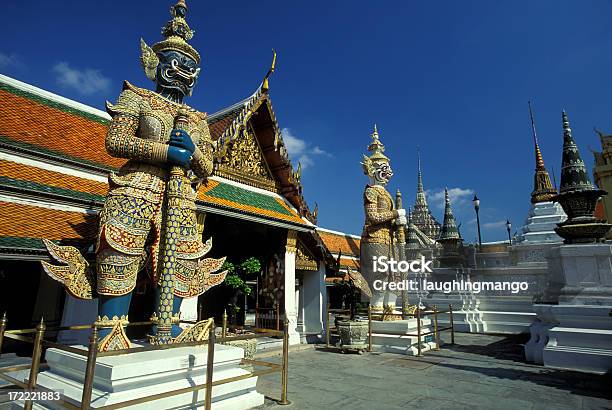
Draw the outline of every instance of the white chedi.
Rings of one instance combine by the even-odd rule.
[[[562,238],[556,234],[554,230],[558,223],[564,222],[567,218],[567,216],[559,203],[551,202],[541,202],[532,204],[527,218],[517,237],[516,244],[523,244],[552,243],[562,242]]]

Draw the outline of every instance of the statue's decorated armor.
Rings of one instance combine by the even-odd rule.
[[[44,269],[54,278],[64,283],[70,295],[86,299],[99,298],[97,326],[101,329],[100,350],[120,349],[130,346],[123,328],[128,322],[127,313],[139,271],[146,267],[157,290],[157,305],[152,319],[155,324],[152,329],[151,343],[169,343],[179,340],[193,340],[203,336],[210,320],[184,331],[178,325],[178,315],[182,299],[197,296],[224,280],[226,272],[217,273],[225,259],[203,259],[204,255],[211,249],[212,241],[202,242],[203,216],[196,213],[195,201],[198,187],[213,171],[212,145],[205,114],[182,104],[183,96],[190,95],[199,73],[200,55],[187,41],[194,35],[185,20],[187,8],[183,0],[171,8],[173,19],[162,29],[165,39],[150,47],[141,39],[141,61],[147,77],[157,83],[156,92],[136,87],[126,81],[116,104],[107,103],[107,110],[112,118],[105,141],[106,149],[111,156],[129,159],[118,172],[109,175],[109,191],[100,216],[96,248],[96,273],[90,271],[87,262],[75,248],[59,246],[45,240],[52,257],[69,266],[58,266],[43,262]]]
[[[387,291],[374,290],[373,284],[375,280],[390,281],[400,281],[399,273],[387,272],[374,272],[374,258],[387,257],[385,258],[399,260],[398,246],[395,237],[397,224],[405,224],[405,211],[401,209],[395,209],[394,202],[385,186],[393,175],[388,157],[384,156],[384,146],[375,127],[372,137],[372,141],[368,148],[371,153],[369,157],[364,154],[362,163],[364,172],[370,179],[370,184],[366,185],[363,198],[364,202],[365,220],[360,245],[360,268],[361,272],[371,287],[372,295],[370,303],[373,310],[394,309],[397,294]]]
[[[109,105],[108,109],[113,118],[106,139],[106,149],[113,156],[131,159],[116,174],[112,173],[109,178],[110,188],[104,207],[100,215],[100,225],[96,250],[97,260],[97,294],[110,296],[124,295],[132,291],[136,283],[136,275],[146,260],[151,259],[151,271],[155,280],[159,279],[158,259],[161,237],[166,183],[168,179],[167,150],[174,119],[180,106],[153,92],[135,87],[126,82],[124,89],[115,105]],[[203,290],[197,278],[197,262],[210,248],[210,243],[204,244],[198,231],[195,202],[196,191],[186,184],[182,197],[180,220],[180,242],[176,243],[177,261],[174,294],[180,297],[192,297],[201,294]],[[212,172],[211,142],[205,114],[191,110],[187,131],[196,147],[189,165],[195,178],[207,178]]]

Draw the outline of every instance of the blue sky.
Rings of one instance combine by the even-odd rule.
[[[189,105],[211,113],[248,96],[257,88],[269,65],[272,47],[278,51],[277,71],[271,80],[271,93],[277,117],[290,143],[294,163],[299,159],[306,165],[303,174],[304,193],[311,206],[318,202],[320,226],[359,234],[363,222],[362,193],[366,180],[358,163],[369,141],[372,124],[376,122],[396,174],[388,188],[403,190],[405,205],[414,201],[416,182],[416,147],[420,145],[425,183],[434,215],[440,220],[443,214],[441,193],[446,185],[454,192],[454,207],[465,240],[473,242],[476,232],[471,198],[476,191],[480,199],[484,241],[501,240],[507,236],[503,224],[508,217],[518,229],[529,210],[534,164],[527,100],[533,100],[540,143],[547,167],[559,175],[562,143],[561,110],[567,109],[575,138],[589,167],[594,163],[589,148],[600,149],[593,126],[612,133],[612,39],[609,30],[612,2],[604,0],[580,1],[433,1],[327,2],[250,1],[214,2],[191,0],[188,22],[197,31],[192,43],[204,57],[203,72]],[[139,40],[141,36],[150,44],[160,40],[160,28],[169,18],[169,1],[50,1],[4,0],[0,15],[0,72],[67,97],[103,109],[104,99],[115,100],[124,78],[140,86],[150,86],[139,66]]]

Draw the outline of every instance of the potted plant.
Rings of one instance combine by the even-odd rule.
[[[368,328],[368,322],[355,320],[339,320],[337,324],[342,352],[349,350],[356,350],[361,354],[367,348]],[[356,297],[359,289],[371,298],[371,291],[364,278],[359,272],[348,269],[349,279],[347,283],[350,288],[349,292],[345,293],[350,297],[351,315],[351,319],[354,318],[354,314],[356,305]]]

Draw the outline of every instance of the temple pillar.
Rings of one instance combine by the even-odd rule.
[[[305,318],[304,294],[304,287],[302,282],[296,288],[295,294],[296,304],[298,312],[297,319],[297,332],[303,335],[305,331],[304,316]]]
[[[289,344],[300,344],[300,337],[297,331],[297,310],[295,294],[295,277],[297,232],[292,230],[288,230],[285,250],[284,263],[284,311],[289,323]]]
[[[318,271],[309,271],[304,276],[303,295],[304,311],[304,321],[306,333],[321,335],[323,331],[323,319],[326,301],[325,272],[325,267],[323,262],[321,262]]]

